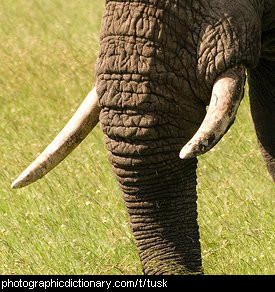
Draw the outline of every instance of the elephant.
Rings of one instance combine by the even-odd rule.
[[[144,274],[153,275],[192,274],[203,274],[197,210],[196,172],[198,156],[207,152],[219,142],[234,122],[239,105],[243,97],[245,84],[248,79],[251,111],[261,152],[271,177],[275,179],[275,0],[269,0],[131,0],[105,0],[105,11],[102,22],[99,51],[96,66],[96,84],[66,126],[54,140],[40,155],[12,184],[13,189],[23,187],[44,176],[67,156],[92,130],[99,122],[104,133],[105,143],[116,179],[120,187],[139,254]]]

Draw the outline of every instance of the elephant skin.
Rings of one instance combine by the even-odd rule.
[[[195,1],[159,0],[107,1],[101,31],[100,50],[96,68],[97,76],[97,92],[101,109],[100,121],[113,170],[121,188],[145,274],[203,274],[197,217],[196,170],[197,158],[182,160],[178,156],[181,147],[189,141],[198,129],[205,115],[215,80],[225,71],[242,64],[247,68],[249,76],[251,106],[256,130],[267,166],[274,179],[274,149],[275,85],[274,81],[275,65],[275,1],[245,0],[228,1],[222,0],[201,0]]]
[[[18,178],[12,185],[13,188],[23,187],[39,179],[66,157],[86,136],[99,121],[105,136],[105,143],[114,172],[121,189],[145,274],[203,274],[197,215],[197,202],[196,181],[197,155],[203,154],[218,142],[233,123],[237,109],[244,94],[245,70],[247,71],[252,115],[259,144],[268,170],[275,182],[275,0],[269,0],[131,0],[107,0],[102,23],[99,53],[96,68],[97,85],[87,97],[74,116],[56,138],[45,150]]]

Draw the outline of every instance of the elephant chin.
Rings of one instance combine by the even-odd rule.
[[[209,107],[206,115],[199,129],[190,141],[184,146],[180,152],[180,159],[189,159],[205,153],[215,146],[229,129],[234,122],[237,111],[244,94],[244,89],[246,77],[245,72],[245,67],[242,65],[229,69],[221,74],[214,83]]]
[[[24,187],[36,181],[44,176],[55,167],[63,160],[81,143],[97,124],[99,120],[100,106],[99,108],[98,97],[96,91],[96,86],[93,89],[84,100],[76,112],[63,129],[42,153],[24,170],[12,184],[11,187],[15,189]]]

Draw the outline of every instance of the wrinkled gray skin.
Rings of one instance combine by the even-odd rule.
[[[196,169],[198,159],[179,160],[180,149],[194,134],[204,118],[214,82],[221,73],[230,68],[243,63],[248,70],[248,76],[252,113],[258,138],[267,167],[274,179],[275,121],[275,7],[274,0],[157,0],[107,1],[101,34],[101,47],[97,65],[97,90],[101,107],[100,122],[105,135],[106,146],[110,153],[110,160],[122,191],[145,274],[164,274],[203,273],[197,219]]]

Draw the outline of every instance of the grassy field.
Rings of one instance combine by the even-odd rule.
[[[129,227],[120,192],[113,177],[104,147],[102,134],[99,127],[60,165],[42,180],[24,189],[15,191],[10,189],[10,183],[55,136],[64,125],[95,82],[94,65],[98,49],[100,23],[104,0],[0,0],[0,180],[0,274],[138,274],[142,273],[136,248]],[[264,167],[258,148],[249,111],[249,101],[246,95],[239,111],[236,123],[214,150],[199,159],[199,218],[205,274],[274,274],[274,231],[273,210],[274,186]]]

